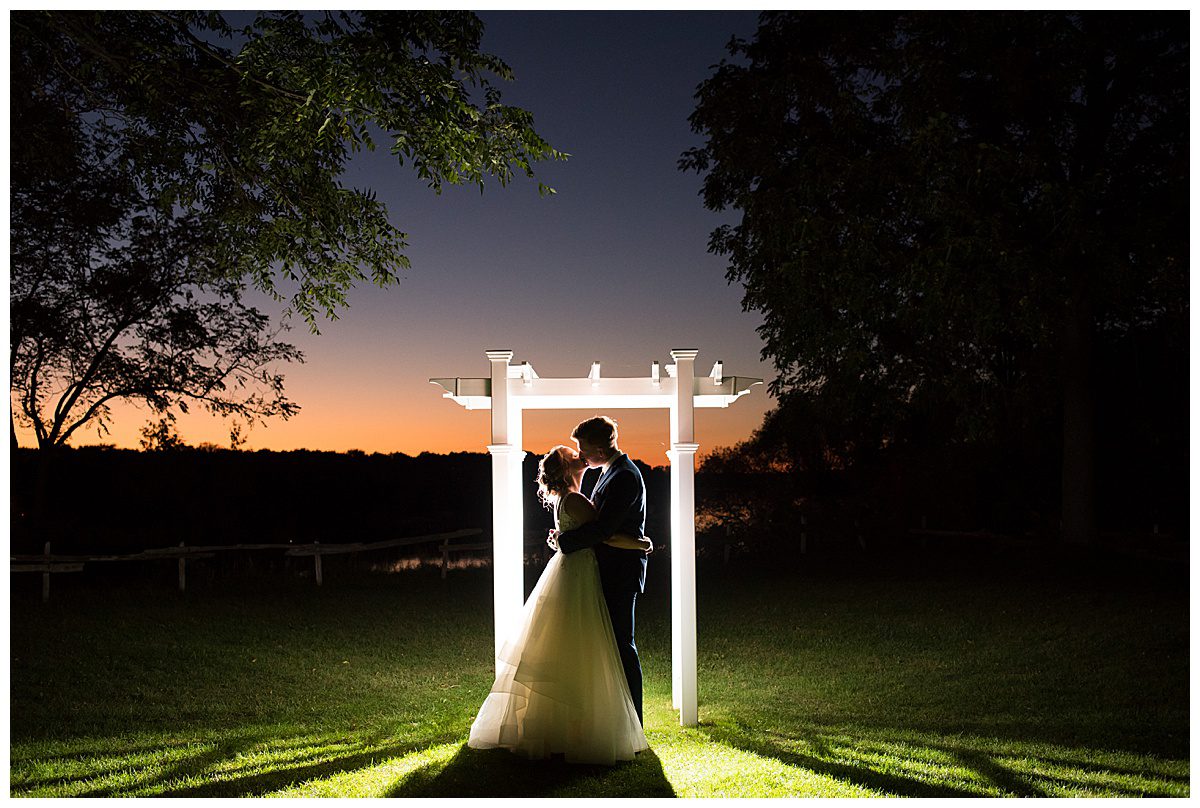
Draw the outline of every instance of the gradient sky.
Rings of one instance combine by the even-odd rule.
[[[340,321],[323,323],[316,338],[299,325],[290,335],[308,361],[286,368],[288,395],[303,407],[298,417],[251,430],[247,448],[422,452],[484,451],[489,440],[488,413],[467,411],[440,396],[428,377],[488,375],[485,349],[510,348],[544,377],[586,375],[592,360],[600,360],[605,376],[647,376],[651,361],[669,362],[672,347],[697,348],[699,374],[720,358],[727,374],[773,379],[771,366],[760,360],[759,314],[741,312],[742,289],[724,280],[725,261],[706,252],[709,231],[734,215],[706,212],[699,197],[700,177],[675,168],[682,150],[700,141],[687,126],[696,87],[722,57],[731,35],[750,37],[757,26],[755,12],[484,12],[483,49],[506,60],[517,80],[502,86],[504,100],[533,111],[538,131],[571,159],[538,167],[538,179],[556,188],[557,196],[540,198],[534,181],[517,180],[507,188],[448,188],[437,197],[406,167],[398,167],[385,150],[356,159],[346,177],[350,184],[371,186],[388,205],[394,224],[409,234],[411,269],[399,287],[355,289]],[[772,404],[763,384],[728,409],[698,410],[696,437],[701,453],[748,438]],[[622,449],[652,465],[664,465],[669,416],[663,411],[617,411]],[[538,412],[525,415],[525,449],[536,453],[568,438],[572,426],[592,411]],[[99,439],[93,429],[73,442],[136,447],[148,413],[129,406],[118,410],[111,436]],[[180,435],[189,443],[228,444],[228,427],[203,413],[180,419]],[[278,312],[278,305],[264,300],[263,311]]]

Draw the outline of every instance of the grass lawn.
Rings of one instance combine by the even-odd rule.
[[[455,570],[445,582],[429,569],[386,575],[330,575],[320,591],[309,581],[235,581],[179,595],[166,578],[147,586],[58,585],[48,605],[15,575],[11,608],[11,794],[15,796],[723,796],[1189,796],[1188,597],[1186,577],[1107,574],[1064,581],[1036,575],[897,572],[886,564],[839,573],[758,573],[736,566],[703,568],[699,583],[700,727],[681,729],[670,700],[669,583],[660,575],[639,607],[639,639],[646,676],[645,717],[651,751],[615,768],[527,762],[505,752],[466,749],[467,730],[492,681],[490,570]]]

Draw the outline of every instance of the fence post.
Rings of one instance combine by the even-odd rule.
[[[865,551],[866,549],[866,544],[861,529],[859,520],[855,518],[854,523],[857,541],[861,549]]]
[[[51,546],[50,542],[45,542],[44,547],[44,560],[46,565],[46,569],[43,574],[43,580],[42,599],[43,603],[47,602],[49,598],[50,588],[50,578]]]
[[[807,532],[806,528],[807,524],[807,516],[802,514],[800,517],[801,528],[800,539],[800,550],[801,554],[806,554],[807,550]]]
[[[323,576],[322,575],[322,566],[321,555],[319,545],[319,541],[314,540],[315,581],[318,586],[322,585]]]
[[[447,576],[447,572],[449,556],[449,538],[444,538],[442,542],[441,578],[445,580]]]
[[[178,560],[178,586],[181,593],[185,591],[186,585],[186,578],[185,567],[186,565],[185,556],[181,554]],[[178,544],[182,551],[185,546],[185,543],[182,541]]]

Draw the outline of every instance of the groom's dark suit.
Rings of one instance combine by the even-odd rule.
[[[622,664],[639,722],[642,718],[642,675],[634,634],[636,597],[644,591],[647,562],[644,552],[616,548],[602,543],[617,532],[640,537],[644,535],[646,507],[645,485],[640,470],[623,452],[611,462],[594,487],[591,498],[597,511],[597,519],[576,529],[559,533],[558,544],[565,555],[592,546],[597,559],[600,579],[611,620]]]

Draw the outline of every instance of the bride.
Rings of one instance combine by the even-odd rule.
[[[649,748],[632,702],[602,590],[595,555],[590,548],[566,555],[559,551],[550,560],[524,606],[519,622],[499,652],[497,677],[471,728],[468,745],[477,749],[502,748],[535,760],[562,753],[567,762],[611,765],[618,760],[632,760],[636,753]],[[538,495],[548,509],[553,509],[556,528],[565,532],[595,519],[596,510],[578,488],[587,462],[569,447],[559,445],[539,461]],[[650,541],[616,534],[607,543],[627,549],[650,550]]]

